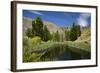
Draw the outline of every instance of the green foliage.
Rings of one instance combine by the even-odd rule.
[[[23,49],[23,62],[29,62],[29,57],[31,54],[29,48],[30,47],[24,46]]]
[[[60,41],[60,36],[58,31],[56,31],[56,33],[54,35],[54,41]]]
[[[29,57],[29,62],[34,62],[32,61],[36,62],[40,61],[40,58],[42,54],[40,53],[32,53]]]
[[[78,49],[83,50],[89,52],[91,51],[91,45],[88,43],[83,42],[85,41],[77,41],[71,42],[73,41],[69,41],[67,42],[68,46],[73,46],[71,47],[80,48]]]
[[[38,17],[32,21],[32,28],[28,28],[26,31],[26,36],[30,37],[28,38],[32,38],[36,36],[37,36],[41,38],[41,40],[46,41],[50,40],[51,39],[51,35],[46,25],[44,25],[41,19],[41,18]]]
[[[24,36],[23,39],[23,46],[29,46],[29,40],[27,36]]]
[[[56,42],[64,42],[65,41],[64,36],[64,34],[63,33],[59,33],[59,31],[54,32],[56,33],[53,32],[51,36],[52,40]]]
[[[37,37],[37,36],[33,38],[29,38],[27,36],[23,37],[23,61],[25,62],[29,62],[33,59],[35,58],[36,59],[37,56],[35,55],[40,55],[38,54],[34,55],[36,54],[33,55],[36,56],[36,57],[33,58],[32,56],[33,56],[31,53],[32,48],[36,45],[36,46],[40,44],[41,44],[42,41],[40,37]]]
[[[55,33],[53,31],[51,35],[51,40],[54,41],[55,41]]]
[[[48,29],[47,30],[47,26],[45,24],[43,31],[43,40],[46,41],[50,40],[51,39],[51,35]]]
[[[31,37],[30,41],[32,45],[36,45],[41,43],[42,41],[40,37],[36,36],[32,38]]]
[[[81,29],[80,25],[77,25],[76,28],[77,32],[77,36],[78,38],[81,34]]]
[[[63,42],[64,40],[64,36],[61,32],[60,37],[60,41]]]
[[[30,51],[29,53],[30,46],[30,42],[28,37],[26,36],[24,36],[23,39],[23,61],[28,62],[29,61]]]
[[[28,38],[26,35],[24,38],[23,36],[23,46],[30,48],[34,46],[34,45],[41,44],[42,41],[40,37],[36,36],[32,38]]]
[[[28,28],[25,33],[27,34],[25,35],[31,38],[35,35],[32,33],[32,29],[30,28]]]
[[[70,31],[69,30],[65,30],[65,40],[68,41],[70,40]]]
[[[32,21],[32,31],[35,36],[37,36],[41,37],[42,41],[43,39],[43,23],[41,19],[41,18],[38,17]]]
[[[80,26],[79,25],[75,25],[75,23],[73,23],[73,25],[71,29],[70,30],[70,39],[71,41],[75,41],[81,34]]]

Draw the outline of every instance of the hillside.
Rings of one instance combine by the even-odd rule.
[[[90,43],[91,39],[91,32],[89,27],[85,27],[81,29],[83,30],[82,31],[81,36],[75,41],[86,41]]]
[[[23,17],[23,35],[25,35],[25,30],[26,32],[27,28],[31,28],[32,27],[31,23],[32,25],[32,19],[25,17]]]
[[[51,33],[53,32],[60,31],[58,32],[63,33],[63,31],[60,27],[53,23],[47,21],[43,21],[44,25],[46,25],[48,29]],[[31,19],[27,17],[23,17],[23,33],[24,31],[24,34],[27,29],[28,28],[32,28],[32,19]]]
[[[64,32],[64,27],[62,30],[62,27],[60,27],[55,24],[51,22],[45,21],[43,21],[44,25],[46,25],[48,29],[51,33],[54,32],[59,31],[57,32],[61,32],[59,33],[65,35]],[[89,42],[90,40],[90,36],[91,36],[90,32],[91,34],[90,29],[89,27],[82,27],[82,31],[81,35],[76,41],[76,42],[81,41],[85,41]],[[23,17],[23,34],[25,34],[25,32],[27,29],[28,28],[32,28],[32,19],[31,19],[27,17]]]

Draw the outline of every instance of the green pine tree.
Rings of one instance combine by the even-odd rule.
[[[74,22],[72,28],[71,26],[70,35],[70,39],[71,41],[75,41],[81,34],[81,30],[79,25],[75,25],[75,24]]]
[[[38,17],[32,21],[32,31],[35,36],[37,36],[41,37],[42,41],[43,39],[43,23],[40,17]]]
[[[70,32],[67,28],[65,31],[65,40],[68,41],[70,40]]]
[[[57,30],[54,37],[56,42],[57,40],[59,43],[60,39],[60,36],[58,31]]]
[[[43,40],[46,41],[50,40],[51,36],[49,31],[46,25],[44,25],[43,34]]]
[[[28,28],[25,33],[27,34],[25,35],[31,38],[35,35],[32,33],[32,29],[30,28]]]

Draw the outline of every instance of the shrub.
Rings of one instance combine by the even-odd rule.
[[[34,45],[40,44],[42,41],[40,37],[37,36],[32,38],[31,37],[30,42],[33,46]]]
[[[31,38],[35,35],[32,33],[32,28],[28,28],[25,33],[26,33],[26,37],[27,35],[30,39]]]
[[[83,42],[87,44],[88,42],[89,41],[85,41]]]
[[[23,62],[29,62],[34,59],[36,58],[36,57],[39,58],[37,56],[35,57],[35,53],[33,57],[33,55],[31,55],[31,51],[34,45],[40,44],[42,42],[40,37],[29,38],[26,36],[24,37],[23,38]],[[37,60],[38,60],[39,59],[37,59]],[[34,61],[35,61],[36,60],[34,60]],[[38,55],[37,53],[36,56],[37,54]]]
[[[24,36],[23,39],[23,46],[29,46],[29,38],[26,36]]]

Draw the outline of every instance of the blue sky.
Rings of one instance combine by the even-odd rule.
[[[23,10],[23,16],[26,17],[33,19],[37,17],[39,17],[44,21],[46,21],[51,22],[59,26],[63,27],[67,27],[72,25],[73,23],[73,22],[78,24],[82,26],[87,26],[91,24],[91,14],[89,13],[85,13],[71,12],[63,12],[49,11],[43,11],[29,10]]]

